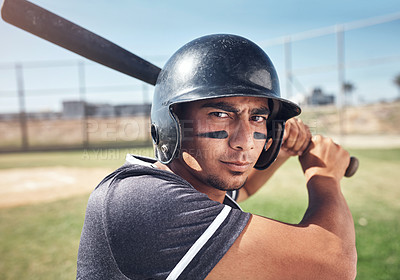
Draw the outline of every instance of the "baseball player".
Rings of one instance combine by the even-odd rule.
[[[221,34],[205,36],[192,41],[181,48],[169,59],[158,78],[154,94],[151,117],[151,132],[157,160],[128,154],[124,165],[108,176],[95,188],[89,200],[78,253],[77,279],[354,279],[356,272],[355,232],[352,217],[341,191],[340,182],[349,163],[349,153],[328,138],[320,136],[311,137],[308,127],[295,117],[300,114],[300,108],[295,104],[280,97],[278,78],[274,66],[264,51],[251,41],[238,36]],[[290,156],[297,156],[306,179],[310,205],[299,224],[288,224],[242,211],[238,202],[254,194]]]

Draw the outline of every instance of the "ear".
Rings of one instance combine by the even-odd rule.
[[[267,142],[264,147],[264,151],[266,151],[271,147],[273,140],[272,138],[269,138]]]

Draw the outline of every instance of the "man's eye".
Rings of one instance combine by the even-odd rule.
[[[220,118],[226,118],[230,116],[226,113],[222,112],[213,112],[211,113],[210,114],[210,115]]]
[[[263,116],[253,116],[252,115],[251,120],[257,122],[262,122],[266,121],[267,118]]]

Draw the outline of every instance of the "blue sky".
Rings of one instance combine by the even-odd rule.
[[[275,38],[306,31],[400,12],[400,4],[399,0],[346,1],[342,0],[334,1],[255,1],[249,0],[211,1],[207,0],[197,1],[151,1],[121,0],[117,1],[95,0],[33,0],[33,2],[94,32],[161,67],[169,56],[181,46],[194,38],[213,33],[231,33],[246,37],[261,45],[274,62],[280,76],[283,96],[285,95],[284,64],[283,48],[279,45],[269,46],[266,42]],[[356,87],[355,93],[361,100],[374,101],[382,99],[392,99],[397,96],[397,89],[392,81],[395,75],[400,73],[400,60],[392,59],[400,56],[400,19],[392,22],[346,32],[346,62],[354,62],[352,68],[346,69],[346,78],[354,83]],[[16,109],[16,99],[11,97],[11,92],[16,89],[15,73],[11,67],[15,62],[58,61],[74,61],[80,59],[79,56],[16,28],[0,20],[0,94],[9,98],[0,98],[0,112]],[[107,94],[95,94],[95,87],[120,86],[121,90],[113,95],[114,102],[140,101],[143,94],[125,94],[122,88],[132,86],[136,91],[141,92],[144,86],[123,74],[97,66],[89,66],[87,72],[88,100],[95,102],[109,102],[110,98]],[[293,68],[308,68],[312,66],[332,65],[336,64],[336,47],[335,34],[293,43]],[[53,89],[77,88],[76,70],[73,66],[47,69],[24,69],[26,95],[41,95],[37,92],[45,88],[49,93]],[[298,75],[294,93],[299,94],[318,86],[335,95],[337,76],[334,71],[323,72],[313,75]],[[60,109],[60,100],[77,98],[64,95],[51,96],[48,92],[45,103],[42,98],[28,100],[28,110]],[[362,68],[354,66],[356,61],[386,57],[391,62]],[[146,87],[146,92],[151,92],[153,87]]]

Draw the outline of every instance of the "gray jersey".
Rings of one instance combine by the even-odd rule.
[[[139,162],[139,164],[128,163],[108,176],[98,185],[89,198],[78,254],[77,279],[204,279],[229,249],[249,221],[250,214],[243,212],[232,199],[227,198],[223,204],[210,200],[207,195],[200,193],[187,182],[175,174],[154,168],[149,163]]]

